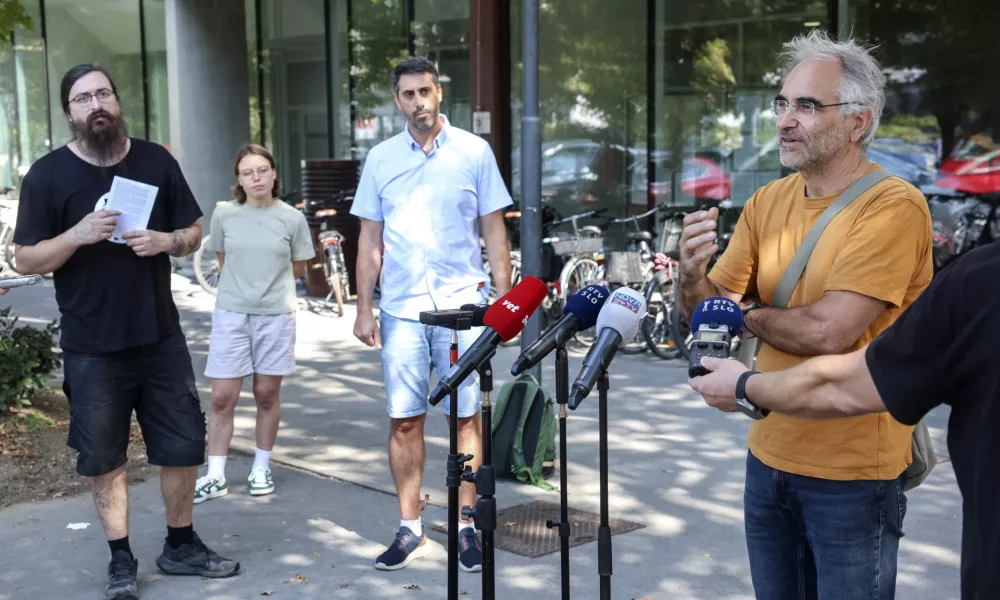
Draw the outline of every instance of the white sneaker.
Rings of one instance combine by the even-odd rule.
[[[250,495],[255,496],[267,495],[273,493],[275,488],[270,469],[264,470],[256,470],[252,471],[248,478]]]
[[[228,495],[228,487],[225,478],[217,479],[206,475],[197,480],[194,495],[194,505],[214,498]]]

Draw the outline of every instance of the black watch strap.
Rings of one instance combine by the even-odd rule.
[[[750,370],[742,373],[737,382],[735,393],[735,398],[738,400],[743,400],[757,408],[766,416],[771,411],[759,407],[750,400],[746,395],[746,383],[751,376],[760,372],[758,371]]]

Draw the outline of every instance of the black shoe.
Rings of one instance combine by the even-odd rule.
[[[474,528],[464,528],[459,533],[460,566],[464,571],[472,573],[482,571],[482,550],[480,541]]]
[[[108,567],[108,584],[106,590],[106,600],[138,600],[137,577],[138,562],[129,552],[122,550],[117,550],[113,555]]]
[[[177,548],[173,548],[165,540],[163,552],[157,559],[157,566],[165,573],[175,575],[198,575],[209,578],[225,578],[236,574],[239,570],[240,566],[239,562],[222,557],[207,547],[195,532],[193,542],[181,545]]]

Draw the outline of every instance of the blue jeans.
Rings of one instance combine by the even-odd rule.
[[[748,452],[744,501],[745,526],[752,580],[757,600],[889,600],[894,599],[898,548],[906,506],[904,491],[905,471],[898,479],[883,481],[833,481],[791,474],[769,467]]]
[[[452,368],[449,359],[451,330],[424,325],[419,322],[395,317],[382,310],[380,314],[380,331],[382,342],[381,359],[388,403],[387,411],[391,419],[403,419],[425,414],[428,409],[429,384],[432,366],[441,378]],[[474,372],[458,387],[458,418],[468,418],[477,415],[481,405],[478,374]],[[483,331],[482,326],[458,332],[459,344],[459,356],[465,353]],[[450,415],[450,396],[441,401],[446,415]]]

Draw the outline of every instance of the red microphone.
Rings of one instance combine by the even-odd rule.
[[[534,277],[526,276],[510,291],[490,306],[483,317],[484,332],[452,367],[448,374],[441,378],[431,395],[429,401],[431,405],[435,405],[458,388],[471,373],[493,357],[500,342],[510,340],[520,333],[530,317],[548,294],[547,286],[540,280]]]

